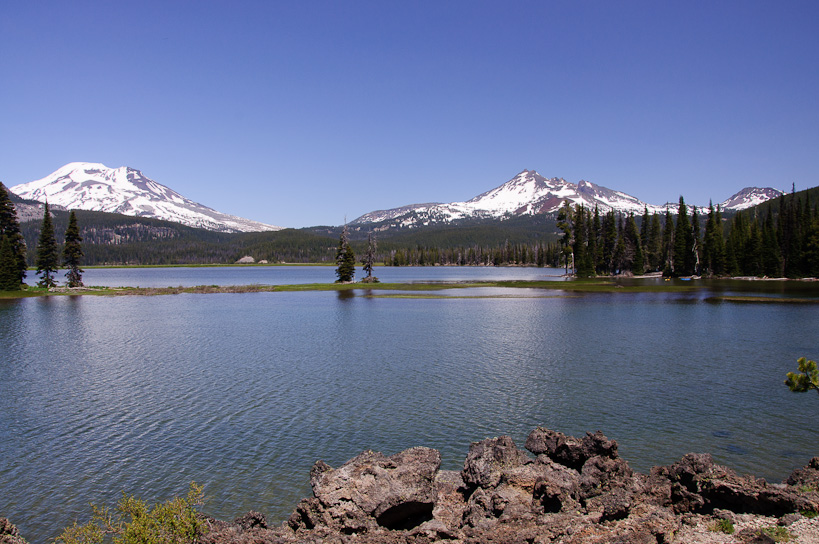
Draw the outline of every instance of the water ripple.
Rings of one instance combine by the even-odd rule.
[[[656,295],[529,299],[338,299],[333,292],[235,295],[25,300],[0,306],[0,510],[18,523],[29,541],[46,541],[77,517],[88,516],[88,502],[113,504],[125,490],[155,502],[184,492],[191,479],[204,484],[211,499],[206,512],[227,519],[253,508],[262,510],[273,523],[286,517],[300,497],[309,495],[309,468],[319,458],[335,466],[367,448],[390,454],[418,444],[440,449],[444,468],[459,469],[471,441],[507,433],[520,444],[539,423],[574,435],[599,428],[620,442],[622,453],[637,470],[675,460],[688,451],[708,451],[737,470],[781,478],[801,462],[792,452],[810,452],[819,441],[819,432],[780,415],[805,409],[781,384],[782,377],[819,333],[819,318],[807,307],[670,304]]]

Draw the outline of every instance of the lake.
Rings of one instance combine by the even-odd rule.
[[[778,481],[819,453],[819,399],[815,393],[797,395],[781,383],[800,357],[817,358],[819,306],[808,304],[744,304],[707,302],[709,293],[757,292],[818,298],[815,284],[788,282],[714,282],[694,293],[616,293],[580,294],[554,290],[478,288],[445,291],[442,298],[400,298],[324,292],[298,292],[127,297],[77,296],[0,300],[0,516],[8,516],[30,542],[46,542],[74,520],[86,521],[90,502],[113,505],[125,490],[154,503],[185,492],[191,480],[206,486],[206,513],[228,520],[254,508],[279,524],[310,491],[309,469],[318,458],[336,467],[366,448],[390,454],[418,444],[439,449],[446,469],[460,469],[471,442],[508,433],[521,447],[529,431],[539,424],[573,435],[599,430],[619,442],[621,455],[637,470],[674,462],[689,451],[704,451],[736,470]],[[87,285],[172,286],[333,282],[332,267],[226,267],[222,268],[89,269],[83,277]],[[376,275],[386,282],[563,278],[555,268],[377,268]]]

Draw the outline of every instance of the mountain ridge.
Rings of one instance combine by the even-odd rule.
[[[69,209],[110,212],[133,216],[168,220],[192,227],[221,232],[250,232],[273,231],[283,228],[223,213],[188,199],[170,188],[147,177],[140,171],[126,166],[110,168],[101,163],[75,162],[65,165],[46,177],[30,182],[13,186],[9,190],[22,198],[57,205]]]
[[[498,219],[523,215],[532,215],[556,212],[564,202],[582,205],[591,208],[596,205],[602,212],[612,211],[641,214],[647,209],[651,213],[665,213],[667,208],[676,214],[677,204],[668,203],[661,205],[648,204],[630,195],[581,179],[577,184],[569,182],[562,178],[546,178],[533,170],[524,170],[508,181],[493,189],[484,192],[467,201],[446,203],[413,204],[391,209],[373,211],[356,218],[351,224],[384,223],[383,228],[416,226],[437,223],[448,223],[477,218]],[[747,187],[720,204],[721,208],[728,211],[737,211],[745,209],[784,194],[779,189]]]

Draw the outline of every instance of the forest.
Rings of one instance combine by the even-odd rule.
[[[679,205],[663,214],[625,214],[565,205],[558,213],[490,221],[473,221],[450,225],[378,231],[378,226],[349,225],[351,248],[361,256],[367,247],[367,237],[371,232],[377,240],[376,262],[386,266],[465,265],[501,266],[508,265],[560,267],[581,277],[603,275],[660,272],[667,276],[726,276],[819,277],[819,187],[786,195],[741,212],[724,212],[715,207],[691,208],[680,198]],[[256,233],[221,233],[192,228],[166,221],[99,212],[75,210],[83,245],[83,265],[139,265],[232,264],[245,255],[272,263],[333,263],[342,227],[325,226]],[[30,220],[19,223],[25,243],[27,264],[34,265],[41,221]],[[60,244],[68,224],[69,211],[52,209],[54,231]]]

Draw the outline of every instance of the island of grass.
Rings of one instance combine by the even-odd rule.
[[[454,298],[437,292],[456,289],[482,288],[525,289],[555,292],[551,296],[573,293],[694,293],[708,288],[698,283],[674,284],[641,283],[637,282],[623,283],[611,278],[577,279],[569,281],[540,281],[530,280],[387,283],[321,283],[274,285],[257,284],[224,286],[216,285],[153,287],[53,287],[49,289],[27,285],[23,290],[0,292],[0,299],[9,299],[44,296],[79,296],[83,295],[106,296],[149,296],[183,294],[253,293],[268,292],[329,291],[344,292],[352,296],[403,298]],[[776,303],[819,303],[819,298],[791,298],[779,296],[757,296],[713,295],[706,298],[707,302]],[[485,295],[492,298],[504,298],[517,295],[510,293]]]

